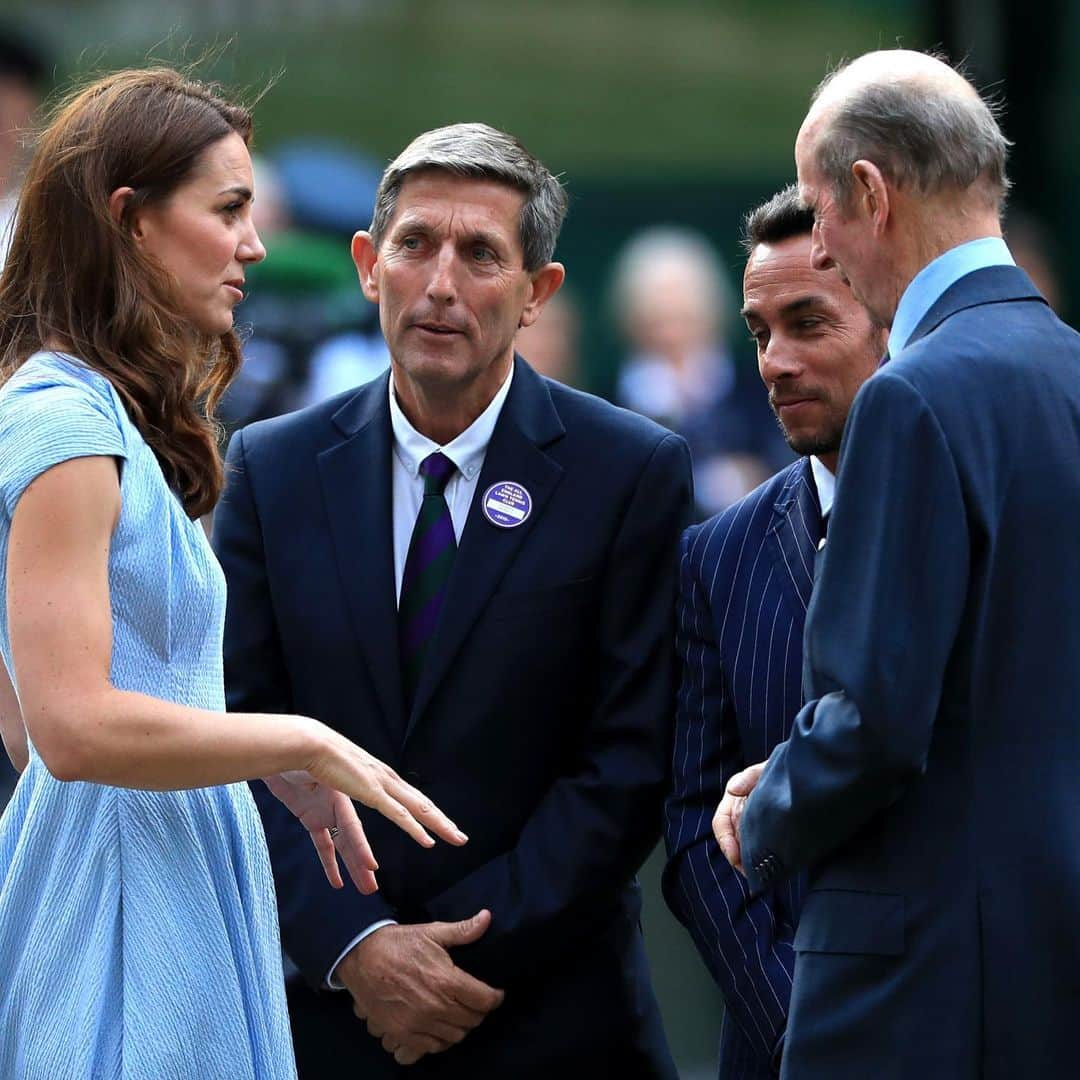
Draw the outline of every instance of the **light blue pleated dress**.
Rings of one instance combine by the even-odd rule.
[[[0,823],[0,1076],[5,1080],[274,1080],[296,1076],[284,994],[272,877],[260,822],[246,783],[169,793],[55,781],[31,746],[30,762]],[[22,492],[36,476],[67,458],[106,454],[121,460],[122,509],[109,554],[113,641],[111,676],[113,686],[196,707],[223,711],[222,638],[225,596],[224,578],[200,526],[189,520],[110,383],[71,357],[39,352],[0,389],[0,654],[12,672],[6,593],[7,553],[12,516]]]

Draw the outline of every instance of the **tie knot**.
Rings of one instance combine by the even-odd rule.
[[[424,490],[424,495],[442,495],[450,478],[457,469],[455,463],[440,452],[435,452],[423,460],[419,467],[419,472],[424,478],[425,485]]]

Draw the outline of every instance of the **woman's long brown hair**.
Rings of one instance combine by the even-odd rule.
[[[37,350],[59,343],[111,382],[192,519],[211,511],[224,485],[215,407],[240,365],[240,344],[232,331],[216,339],[198,334],[181,312],[172,281],[159,264],[143,255],[131,236],[132,214],[164,201],[191,175],[206,149],[234,131],[249,143],[252,119],[246,109],[226,102],[215,89],[165,69],[123,71],[104,78],[68,96],[41,135],[20,194],[12,242],[0,282],[0,384]],[[126,185],[135,190],[119,222],[109,212],[110,193]]]

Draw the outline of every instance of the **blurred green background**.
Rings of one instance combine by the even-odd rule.
[[[631,232],[650,223],[687,223],[704,231],[715,244],[735,284],[741,275],[737,224],[742,213],[792,177],[792,142],[814,85],[839,59],[880,47],[942,47],[1005,100],[1004,128],[1016,144],[1011,172],[1016,183],[1012,205],[1035,218],[1044,257],[1058,280],[1058,308],[1076,322],[1077,272],[1064,256],[1080,238],[1080,219],[1069,196],[1080,176],[1080,76],[1067,59],[1080,39],[1080,6],[1057,0],[1034,5],[1005,0],[922,2],[915,0],[713,0],[462,0],[452,3],[423,0],[199,0],[165,4],[40,0],[33,4],[0,2],[0,18],[30,30],[54,58],[56,82],[155,58],[199,63],[199,72],[257,96],[257,147],[262,151],[300,135],[331,136],[367,153],[379,168],[419,132],[448,122],[479,119],[514,133],[567,183],[573,201],[559,250],[582,308],[583,381],[602,393],[611,389],[618,349],[607,317],[606,280],[616,250]],[[658,893],[659,854],[641,872],[647,896],[646,935],[671,1043],[686,1077],[713,1076],[722,1005],[685,933],[669,916]],[[753,363],[743,347],[739,362]]]
[[[1078,272],[1063,259],[1080,226],[1065,193],[1080,176],[1080,146],[1068,136],[1080,120],[1080,79],[1066,58],[1080,38],[1080,5],[1054,0],[1033,7],[1012,0],[819,0],[811,5],[793,0],[504,0],[209,0],[135,5],[126,0],[41,0],[33,4],[0,0],[0,15],[34,29],[55,57],[57,81],[149,59],[199,62],[199,71],[258,97],[257,147],[264,151],[299,135],[339,138],[383,165],[419,131],[458,120],[482,120],[514,133],[568,183],[573,203],[560,248],[574,293],[586,308],[582,331],[586,383],[602,393],[611,389],[617,352],[603,300],[606,275],[620,242],[642,225],[665,222],[694,224],[714,240],[736,284],[742,271],[736,226],[741,213],[792,176],[792,140],[813,87],[831,64],[870,49],[896,46],[943,47],[952,58],[964,58],[980,86],[1005,97],[1004,129],[1014,140],[1015,208],[1035,216],[1048,261],[1061,280],[1058,305],[1074,322]]]

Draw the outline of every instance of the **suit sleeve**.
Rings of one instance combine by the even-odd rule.
[[[684,534],[680,564],[677,642],[681,671],[676,713],[672,790],[666,805],[666,843],[668,858],[662,884],[669,907],[685,926],[722,993],[730,1015],[766,1067],[771,1064],[786,1027],[794,965],[793,924],[771,891],[752,898],[746,879],[727,863],[712,834],[711,821],[729,778],[746,766],[733,701],[727,687],[722,658],[713,635],[714,623],[708,591],[701,581],[700,550],[704,548],[702,529],[695,527]]]
[[[849,416],[828,543],[808,616],[804,653],[804,680],[810,702],[799,712],[788,740],[776,747],[741,819],[743,861],[756,891],[828,855],[878,812],[895,801],[925,769],[944,678],[959,627],[968,586],[970,545],[964,496],[953,454],[938,420],[915,386],[885,368],[864,385]]]
[[[262,531],[242,431],[231,440],[226,466],[228,479],[225,494],[214,515],[213,543],[227,578],[228,594],[224,641],[224,662],[228,711],[284,713],[293,712],[291,687],[279,639],[267,573]],[[264,825],[276,889],[283,944],[287,953],[313,987],[323,985],[331,967],[347,944],[375,921],[394,918],[394,912],[378,893],[364,897],[349,882],[339,891],[329,886],[305,828],[260,780],[250,784]]]
[[[545,966],[612,916],[611,896],[629,881],[659,838],[669,750],[668,719],[673,711],[675,688],[674,617],[678,539],[688,520],[692,496],[688,450],[683,439],[670,434],[659,442],[639,477],[611,549],[597,618],[594,699],[576,769],[554,782],[525,825],[513,849],[489,861],[426,904],[432,919],[457,920],[489,907],[493,924],[482,940],[460,953],[468,969],[502,987]]]

